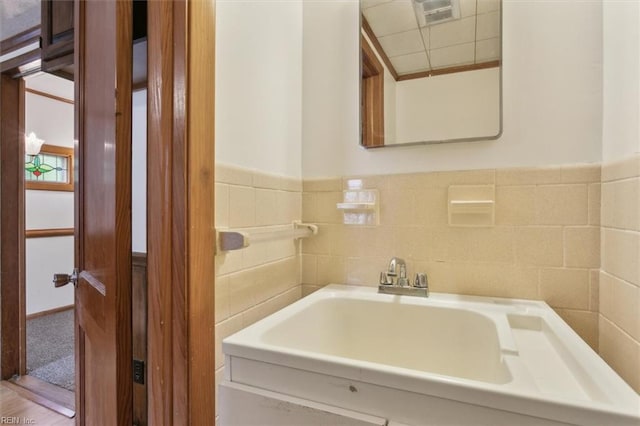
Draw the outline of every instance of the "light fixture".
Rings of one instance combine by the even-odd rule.
[[[44,140],[38,138],[34,132],[30,132],[28,136],[25,139],[25,154],[33,156],[38,155],[43,144]]]

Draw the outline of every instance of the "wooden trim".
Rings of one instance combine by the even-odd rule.
[[[458,73],[462,72],[500,67],[501,61],[499,60],[485,62],[474,64],[458,66],[432,70],[409,74],[399,76],[396,80],[401,81],[435,76],[454,73]]]
[[[74,305],[72,304],[68,305],[51,309],[31,314],[27,315],[25,319],[29,320],[37,318],[44,316],[62,312],[69,310],[73,310],[74,309]]]
[[[153,1],[148,3],[148,160],[148,175],[153,177],[154,185],[149,188],[147,196],[149,327],[148,333],[149,385],[149,424],[161,426],[197,424],[214,424],[215,417],[214,260],[211,254],[215,244],[213,212],[214,182],[214,135],[213,120],[214,86],[213,69],[215,38],[214,1],[192,2],[179,1],[171,2]]]
[[[67,191],[72,193],[74,190],[74,152],[73,148],[62,147],[53,145],[43,144],[39,153],[47,153],[61,156],[65,156],[68,158],[67,183],[36,181],[25,181],[25,188],[29,190]]]
[[[26,87],[25,91],[32,94],[52,99],[58,101],[73,105],[74,105],[74,101],[63,97],[61,97],[44,92],[33,89],[27,88]]]
[[[50,228],[48,229],[34,229],[25,231],[25,238],[29,239],[34,238],[46,238],[53,237],[74,236],[74,228]]]
[[[1,41],[0,44],[0,53],[5,54],[10,53],[10,52],[21,48],[33,43],[39,41],[40,33],[41,29],[39,24],[21,32]]]
[[[388,70],[397,82],[399,76],[378,40],[369,24],[367,20],[363,14],[361,14],[362,26],[363,29],[373,45],[373,47],[380,57],[385,64]],[[361,44],[363,44],[363,40],[361,37]]]
[[[187,194],[189,194],[186,219],[188,248],[187,267],[188,284],[187,289],[187,308],[189,376],[189,424],[215,424],[215,341],[214,337],[215,323],[214,309],[215,303],[215,274],[214,255],[216,248],[214,195],[215,135],[214,121],[215,113],[215,1],[188,2],[190,6],[188,17],[188,79],[187,142],[186,151],[188,155],[187,168]]]
[[[23,397],[33,402],[72,419],[75,415],[75,393],[68,390],[51,384],[29,375],[21,375],[23,376],[13,378],[2,383]]]
[[[41,49],[37,48],[13,58],[3,61],[0,65],[0,72],[14,78],[23,77],[41,71]]]
[[[361,100],[362,132],[362,145],[369,147],[376,147],[384,145],[384,68],[378,59],[373,49],[369,44],[364,36],[361,34],[362,74]]]
[[[23,167],[24,149],[24,81],[2,74],[0,84],[0,192],[3,207],[0,211],[0,262],[2,266],[0,274],[0,313],[1,317],[0,328],[0,375],[3,380],[26,372],[26,325],[25,283],[24,192],[24,171]]]

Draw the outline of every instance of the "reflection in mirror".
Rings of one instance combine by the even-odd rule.
[[[361,105],[362,145],[368,147],[396,146],[401,144],[454,142],[497,138],[501,132],[501,0],[361,0]]]

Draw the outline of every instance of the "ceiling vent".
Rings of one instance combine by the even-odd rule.
[[[459,0],[413,0],[414,4],[414,8],[420,27],[438,24],[460,18],[460,14]]]

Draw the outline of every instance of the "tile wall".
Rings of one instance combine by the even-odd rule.
[[[299,244],[290,239],[253,244],[242,250],[221,252],[216,255],[216,331],[216,386],[223,375],[224,358],[222,354],[221,343],[225,337],[301,298]],[[300,179],[287,178],[218,164],[216,168],[216,229],[264,227],[287,224],[301,219],[301,193],[302,185]]]
[[[410,174],[312,180],[304,180],[302,199],[303,220],[320,224],[319,236],[302,241],[302,290],[304,295],[331,282],[374,286],[393,255],[407,260],[409,276],[426,271],[432,291],[546,300],[593,348],[598,349],[598,301],[600,256],[600,165],[580,165],[565,167],[527,168]],[[482,228],[448,227],[447,210],[448,186],[459,185],[494,184],[496,189],[495,226]],[[342,225],[342,215],[336,208],[349,179],[362,179],[364,188],[378,188],[381,201],[379,226]]]
[[[604,164],[602,170],[602,212],[601,216],[602,266],[600,274],[599,354],[640,394],[640,155],[620,162]]]

